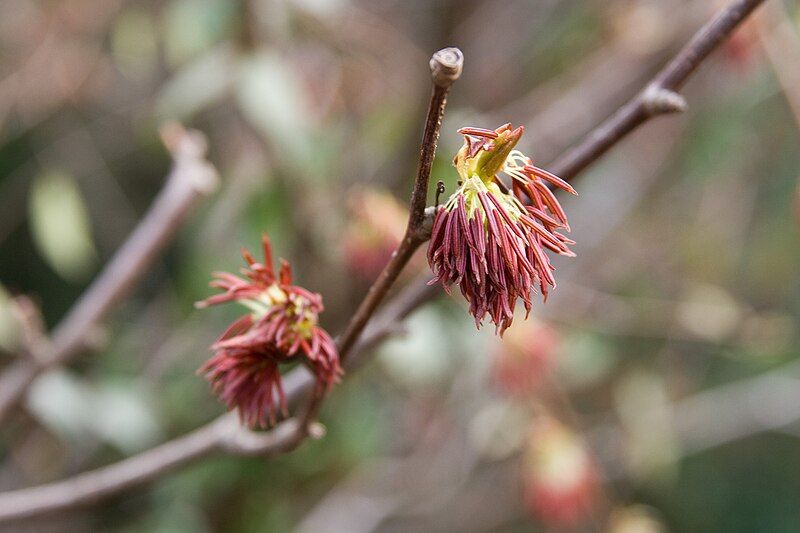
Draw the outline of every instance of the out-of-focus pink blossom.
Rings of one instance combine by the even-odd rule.
[[[545,415],[536,418],[529,436],[523,459],[522,473],[525,504],[535,517],[548,526],[566,528],[576,526],[587,520],[593,512],[598,501],[599,491],[599,478],[596,466],[582,439],[568,428],[553,418]]]

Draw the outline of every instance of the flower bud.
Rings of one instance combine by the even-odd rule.
[[[506,124],[495,130],[485,130],[477,128],[462,128],[457,131],[465,136],[465,143],[458,152],[454,160],[454,164],[462,180],[466,180],[473,176],[477,176],[485,183],[491,182],[498,173],[502,170],[509,155],[514,148],[524,132],[524,127],[520,126],[512,131],[510,124]]]
[[[462,179],[457,190],[436,213],[428,249],[428,261],[435,275],[431,283],[440,282],[448,293],[452,284],[457,284],[470,306],[478,328],[488,313],[500,335],[512,324],[516,300],[521,298],[528,314],[532,307],[531,294],[537,286],[545,300],[550,287],[555,287],[554,270],[544,250],[548,249],[560,255],[575,256],[569,248],[575,242],[561,234],[559,230],[570,231],[566,215],[548,184],[576,194],[569,184],[550,173],[533,165],[532,160],[514,148],[525,129],[507,124],[495,130],[464,128],[458,131],[465,136],[465,143],[453,161]],[[511,181],[510,189],[499,177],[498,172],[505,174]]]

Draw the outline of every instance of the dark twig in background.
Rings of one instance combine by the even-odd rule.
[[[321,404],[321,397],[312,397],[301,420],[290,418],[266,433],[251,432],[240,425],[235,415],[227,414],[189,434],[113,465],[47,486],[15,491],[0,497],[0,519],[17,519],[85,504],[159,476],[177,467],[219,450],[238,455],[270,455],[290,451],[316,432],[313,420]],[[422,229],[428,183],[449,87],[457,80],[462,70],[463,57],[459,49],[449,48],[435,53],[430,62],[433,88],[420,154],[420,163],[412,195],[412,207],[405,237],[355,313],[338,344],[343,363],[355,346],[356,352],[369,349],[391,332],[395,324],[407,316],[419,302],[412,291],[397,300],[378,321],[379,327],[362,340],[360,346],[356,344],[368,322],[415,251],[425,240]],[[299,369],[286,378],[286,398],[292,403],[312,389],[312,379],[307,372]]]
[[[174,163],[163,189],[155,199],[151,208],[127,240],[54,330],[46,353],[40,353],[38,357],[22,359],[6,369],[0,378],[0,421],[19,402],[34,380],[46,370],[65,363],[83,350],[93,330],[115,305],[121,301],[158,258],[160,253],[170,242],[196,202],[216,187],[217,179],[216,171],[204,158],[207,146],[204,136],[197,131],[186,131],[178,124],[168,124],[162,130],[163,141],[173,157]]]
[[[721,11],[694,36],[687,44],[654,78],[641,92],[600,125],[589,133],[584,141],[567,151],[550,166],[550,170],[564,179],[570,179],[597,159],[623,138],[639,126],[658,115],[683,111],[686,107],[686,103],[682,96],[677,92],[695,70],[764,0],[737,0]]]

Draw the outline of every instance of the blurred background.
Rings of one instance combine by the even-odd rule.
[[[92,338],[92,348],[68,365],[38,378],[23,404],[0,427],[0,488],[6,490],[52,481],[121,459],[196,428],[225,411],[195,371],[210,355],[208,346],[240,311],[230,306],[199,312],[191,304],[209,294],[210,271],[239,269],[239,246],[257,248],[261,231],[270,233],[276,253],[291,261],[299,283],[325,296],[324,327],[339,332],[404,230],[406,210],[430,88],[427,60],[436,49],[458,45],[466,57],[463,77],[452,89],[433,175],[452,191],[457,177],[450,160],[462,141],[455,129],[467,125],[493,128],[507,121],[527,126],[520,147],[543,167],[634,94],[724,2],[708,0],[156,0],[2,0],[0,15],[0,365],[23,358],[15,296],[30,296],[52,328],[125,239],[165,182],[171,160],[157,133],[162,122],[175,119],[206,134],[221,186],[194,209],[163,256]],[[558,290],[525,321],[519,320],[500,343],[488,326],[477,332],[461,298],[441,298],[412,315],[402,335],[382,345],[374,359],[335,388],[321,413],[328,435],[278,459],[214,456],[94,506],[11,527],[10,531],[455,531],[796,531],[800,525],[800,149],[800,18],[795,2],[771,1],[702,66],[685,89],[689,112],[654,120],[626,139],[574,182],[581,196],[561,199],[572,223],[577,259],[556,258]],[[403,283],[430,276],[422,254],[407,270]]]

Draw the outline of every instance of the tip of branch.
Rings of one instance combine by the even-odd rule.
[[[440,50],[433,54],[430,61],[430,66],[432,78],[434,83],[439,86],[445,87],[449,86],[459,78],[462,71],[464,58],[461,50],[455,47],[449,47]]]
[[[186,130],[183,125],[174,121],[167,121],[160,126],[159,132],[162,142],[171,154],[175,157],[181,156],[204,157],[208,147],[207,142],[203,134],[195,130]]]
[[[196,130],[187,130],[180,124],[176,122],[167,122],[161,126],[160,133],[162,141],[174,160],[176,167],[181,167],[183,172],[179,173],[187,178],[199,193],[209,194],[215,190],[218,185],[219,178],[216,169],[205,158],[208,147],[207,139],[202,133]]]
[[[688,108],[688,104],[683,96],[676,92],[671,90],[659,87],[655,85],[651,85],[644,93],[644,106],[648,113],[652,115],[665,114],[683,112]]]

